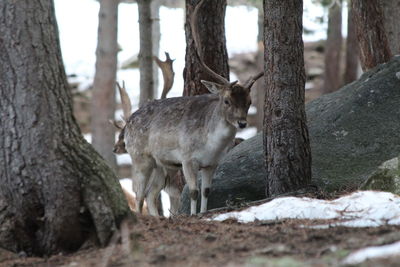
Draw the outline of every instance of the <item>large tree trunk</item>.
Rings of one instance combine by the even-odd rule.
[[[153,69],[153,65],[155,65],[152,58],[153,54],[152,26],[151,7],[151,0],[138,0],[139,25],[140,41],[139,61],[140,77],[140,93],[139,106],[141,107],[149,101],[154,99],[154,90]]]
[[[366,71],[374,67],[379,64],[387,62],[392,56],[384,27],[382,10],[378,0],[352,0],[352,6],[354,14],[354,21],[356,25],[356,30],[360,48],[360,57],[362,69]]]
[[[399,21],[400,7],[400,0],[380,0],[381,5],[383,10],[384,18],[384,24],[389,44],[392,54],[396,55],[400,54],[400,25]]]
[[[226,47],[225,30],[225,18],[226,0],[206,0],[199,12],[198,19],[199,27],[198,27],[202,51],[199,53],[204,56],[203,60],[208,67],[225,78],[229,79],[229,75],[228,56]],[[186,21],[185,25],[186,41],[186,50],[184,76],[184,90],[183,94],[186,96],[204,94],[209,92],[205,86],[199,81],[204,80],[214,81],[213,79],[203,72],[200,64],[196,55],[196,50],[189,21],[196,6],[200,0],[186,0]]]
[[[265,37],[264,41],[265,47],[265,78],[266,86],[264,132],[264,145],[267,171],[266,176],[267,181],[266,196],[271,196],[298,189],[307,185],[311,180],[311,155],[308,131],[306,123],[305,106],[304,100],[305,94],[304,46],[302,39],[302,24],[303,2],[298,0],[264,0],[265,28]]]
[[[342,24],[342,16],[341,14],[342,10],[341,5],[335,4],[329,8],[328,23],[327,37],[325,53],[325,58],[324,62],[325,68],[324,78],[323,93],[330,93],[335,91],[340,88],[341,83],[340,78],[340,63],[342,43],[342,34],[341,30]]]
[[[348,10],[348,25],[347,29],[346,50],[346,54],[345,69],[343,79],[343,83],[346,84],[350,83],[354,81],[358,78],[358,69],[359,53],[359,49],[354,20],[353,10],[349,1]]]
[[[98,32],[98,40],[96,52],[96,70],[94,79],[91,117],[92,139],[92,143],[94,147],[106,160],[115,170],[116,168],[116,158],[112,151],[115,143],[115,128],[107,121],[114,119],[116,106],[115,99],[115,89],[117,65],[118,43],[117,44],[118,14],[118,8],[119,0],[101,0],[100,3]]]
[[[49,0],[24,1],[2,0],[0,4],[0,81],[0,163],[0,246],[16,252],[23,251],[29,254],[43,255],[76,250],[91,236],[97,236],[99,243],[105,245],[129,210],[116,176],[92,147],[83,138],[72,114],[71,94],[67,82],[62,61],[53,1]]]

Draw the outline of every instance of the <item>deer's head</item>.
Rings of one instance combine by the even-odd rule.
[[[234,126],[240,128],[245,128],[247,125],[247,115],[251,102],[250,93],[250,89],[256,79],[251,78],[251,82],[244,83],[246,85],[241,85],[236,82],[230,83],[228,81],[220,79],[223,83],[221,84],[202,80],[201,82],[207,87],[210,92],[214,93],[219,94],[220,98],[220,104],[223,115],[227,121]]]

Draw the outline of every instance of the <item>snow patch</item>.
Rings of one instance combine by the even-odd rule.
[[[345,264],[352,265],[361,263],[369,259],[384,258],[386,258],[396,256],[400,256],[400,241],[397,242],[392,244],[381,246],[376,246],[364,248],[354,252],[347,256],[342,262],[342,264]]]
[[[398,72],[395,74],[398,79],[400,80],[400,72]]]
[[[335,200],[321,200],[309,198],[287,197],[278,198],[262,205],[254,206],[239,212],[231,212],[218,215],[212,220],[221,221],[232,218],[244,223],[251,222],[258,220],[273,220],[289,218],[294,219],[337,219],[344,220],[328,226],[366,227],[377,227],[383,225],[400,225],[400,197],[391,193],[372,191],[359,191]]]

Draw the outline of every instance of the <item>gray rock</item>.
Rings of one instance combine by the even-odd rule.
[[[325,95],[309,103],[306,107],[312,154],[312,182],[327,191],[332,191],[359,188],[378,168],[383,162],[399,155],[400,151],[400,79],[398,74],[400,70],[400,55],[389,62],[381,65],[363,74],[360,79],[331,94]],[[262,139],[262,135],[258,134],[254,137],[241,143],[229,152],[222,161],[215,174],[209,200],[208,209],[225,206],[230,202],[259,200],[265,197],[265,172]],[[181,212],[187,213],[190,201],[185,189],[181,199]]]
[[[378,168],[366,181],[362,186],[361,189],[366,190],[374,190],[385,191],[400,195],[400,167],[399,160],[400,162],[400,157],[397,157],[385,162],[380,166]]]

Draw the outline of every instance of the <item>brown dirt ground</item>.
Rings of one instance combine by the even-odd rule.
[[[341,260],[352,251],[368,246],[388,244],[400,240],[400,226],[384,226],[377,228],[347,228],[341,227],[326,229],[315,229],[305,228],[304,225],[320,224],[322,221],[301,221],[297,220],[263,221],[247,224],[241,224],[234,220],[230,220],[222,222],[211,222],[203,219],[205,218],[180,216],[172,219],[146,216],[138,216],[136,223],[129,221],[121,226],[122,238],[115,236],[109,247],[100,249],[88,248],[69,255],[58,255],[45,259],[19,256],[0,249],[0,266],[130,266],[338,266]],[[369,261],[360,266],[400,266],[400,254],[398,258]]]

